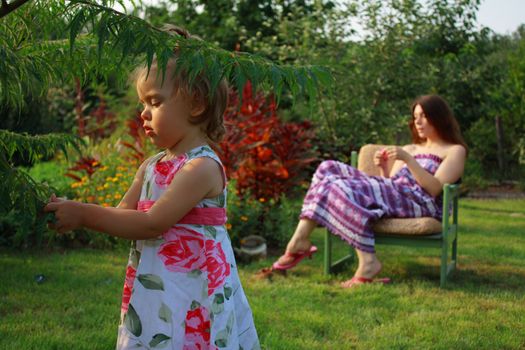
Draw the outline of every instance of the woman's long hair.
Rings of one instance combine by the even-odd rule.
[[[426,139],[419,137],[415,126],[413,114],[416,106],[420,105],[428,121],[435,129],[441,139],[452,144],[460,144],[467,150],[469,150],[461,134],[458,122],[448,104],[443,98],[437,95],[425,95],[417,98],[413,103],[411,108],[412,116],[409,123],[409,127],[411,131],[413,143],[418,144],[423,143]]]

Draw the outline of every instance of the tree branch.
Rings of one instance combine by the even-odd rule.
[[[30,0],[15,0],[15,1],[11,3],[7,3],[7,0],[3,0],[1,1],[0,14],[0,18],[7,16],[7,15],[15,10]]]

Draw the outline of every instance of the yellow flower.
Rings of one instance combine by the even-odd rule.
[[[116,177],[121,177],[124,175],[122,173],[118,173],[117,172]]]
[[[114,199],[118,199],[122,198],[122,195],[118,193],[114,195]]]
[[[104,197],[103,196],[99,196],[98,199],[99,203],[100,202],[104,201]]]
[[[106,182],[110,182],[112,179],[112,177],[106,177],[105,181],[106,179]]]
[[[248,222],[248,217],[244,216],[241,216],[240,218],[241,220],[246,222],[247,220]]]
[[[109,183],[108,185],[107,183],[103,185],[103,188],[108,189],[109,187]]]
[[[107,194],[106,197],[108,199],[110,199],[112,197],[111,194]]]
[[[107,203],[102,203],[102,206],[104,207],[108,207],[111,206]]]
[[[225,227],[227,227],[225,228],[229,230],[233,227],[232,226],[230,223],[226,223]]]
[[[98,191],[100,191],[104,190],[104,187],[103,186],[99,186],[95,189]]]
[[[96,161],[94,162],[93,162],[92,166],[96,166],[100,164],[100,163]]]
[[[99,169],[102,171],[104,171],[108,169],[108,167],[107,166],[103,166]]]
[[[88,180],[88,177],[87,176],[83,176],[82,178],[82,182],[84,182]]]
[[[261,198],[260,197],[259,202],[263,203],[267,200],[265,198]]]
[[[118,181],[118,177],[113,177],[112,180],[112,182],[117,182]]]

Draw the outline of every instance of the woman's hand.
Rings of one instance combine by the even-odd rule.
[[[388,156],[384,147],[383,149],[377,150],[374,154],[373,160],[375,165],[379,167],[381,167],[385,166],[388,160]]]
[[[82,203],[58,198],[53,194],[48,203],[44,208],[44,212],[53,212],[55,215],[55,222],[49,225],[50,228],[55,230],[59,233],[64,233],[78,228],[82,226]]]
[[[406,163],[412,158],[412,155],[410,154],[401,147],[397,146],[391,146],[384,149],[387,159],[400,160]]]

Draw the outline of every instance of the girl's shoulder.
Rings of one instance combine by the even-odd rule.
[[[186,152],[186,157],[187,155],[188,160],[191,159],[202,157],[208,157],[216,159],[218,159],[217,155],[209,145],[201,145]]]

